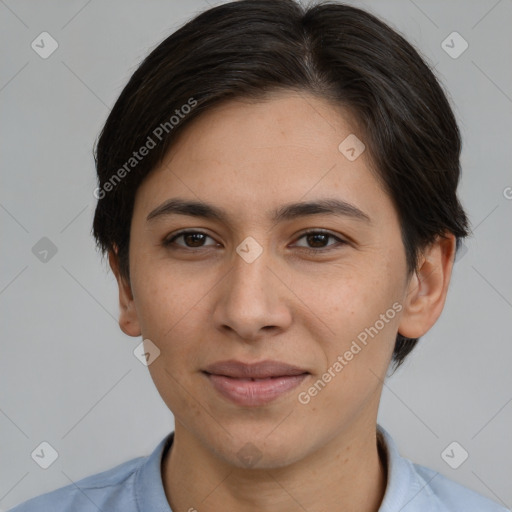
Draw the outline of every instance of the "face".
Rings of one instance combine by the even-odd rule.
[[[316,97],[290,92],[256,103],[232,101],[202,115],[186,128],[160,167],[154,170],[138,189],[134,207],[129,251],[131,288],[121,290],[121,327],[129,334],[151,340],[146,350],[160,354],[148,367],[158,391],[177,421],[175,426],[229,464],[243,466],[245,450],[257,452],[258,467],[277,467],[295,462],[323,449],[342,435],[350,435],[375,424],[381,390],[410,289],[397,212],[369,167],[368,151],[358,155],[339,144],[352,134],[365,141],[345,113]],[[202,208],[186,206],[188,202],[201,203]]]

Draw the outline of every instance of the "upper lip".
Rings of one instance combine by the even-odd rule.
[[[234,360],[227,360],[214,363],[206,367],[203,371],[209,374],[221,375],[233,378],[257,378],[259,379],[272,377],[293,376],[308,373],[307,370],[285,363],[271,360],[267,360],[255,363],[245,363]]]

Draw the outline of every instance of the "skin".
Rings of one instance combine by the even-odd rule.
[[[231,510],[244,511],[340,510],[364,512],[377,511],[385,493],[386,471],[377,451],[376,426],[378,407],[397,332],[415,338],[424,335],[438,319],[444,305],[454,259],[455,239],[451,233],[425,248],[416,272],[408,276],[398,217],[392,203],[370,169],[369,150],[350,162],[337,147],[352,132],[365,141],[348,113],[306,93],[280,92],[261,102],[230,101],[197,117],[183,132],[162,163],[144,181],[137,192],[131,226],[130,255],[130,282],[119,274],[116,253],[110,253],[110,262],[119,284],[120,326],[126,334],[152,340],[161,353],[148,367],[160,395],[175,417],[175,441],[161,468],[166,495],[174,512]],[[270,359],[296,365],[311,372],[299,387],[260,407],[239,407],[218,394],[200,371],[207,365],[225,359],[254,362]],[[298,394],[308,390],[364,330],[397,302],[403,307],[307,405],[298,402]],[[273,223],[270,213],[290,202],[314,201],[327,198],[341,199],[356,206],[370,217],[370,222],[345,216],[318,214]],[[148,214],[171,197],[200,201],[224,208],[228,216],[225,221],[175,214],[147,219]],[[234,250],[249,235],[257,241],[264,252],[249,264]],[[208,235],[198,240],[179,238],[166,248],[161,242],[184,228],[198,230]],[[259,458],[251,468],[237,453],[249,443]],[[304,230],[322,229],[348,243],[340,243],[334,238],[303,237]]]

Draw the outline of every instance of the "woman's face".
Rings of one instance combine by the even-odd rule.
[[[405,256],[397,215],[391,201],[369,169],[368,154],[354,135],[364,143],[364,139],[341,111],[313,96],[289,92],[273,96],[268,101],[256,103],[233,101],[202,115],[187,127],[160,167],[154,170],[139,188],[134,206],[129,253],[133,301],[123,325],[125,332],[151,340],[145,348],[159,356],[148,366],[158,391],[174,415],[178,426],[224,461],[239,466],[277,467],[295,462],[325,447],[339,435],[357,436],[361,429],[374,429],[382,385],[393,349],[408,285]],[[183,207],[187,202],[202,203],[203,210]],[[302,207],[310,203],[322,203],[322,207]]]

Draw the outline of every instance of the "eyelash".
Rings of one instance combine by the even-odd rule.
[[[301,234],[297,240],[297,241],[308,236],[315,235],[325,235],[329,238],[336,240],[337,244],[332,244],[325,247],[317,248],[303,247],[299,247],[300,251],[310,254],[319,254],[324,253],[349,243],[327,231],[319,229],[307,231]],[[173,249],[172,245],[178,238],[192,234],[200,234],[213,240],[211,236],[204,232],[196,230],[187,230],[176,233],[171,237],[163,240],[162,245],[166,248]],[[201,246],[196,248],[183,246],[179,246],[179,249],[183,249],[193,251],[201,249],[205,246]],[[214,245],[206,247],[214,247]]]

